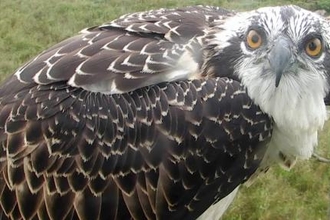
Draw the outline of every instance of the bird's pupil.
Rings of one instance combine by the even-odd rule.
[[[259,41],[259,36],[257,35],[253,35],[251,39],[253,43],[258,43]]]
[[[313,51],[317,49],[317,44],[316,46],[315,42],[310,42],[308,48],[309,46],[309,50]]]

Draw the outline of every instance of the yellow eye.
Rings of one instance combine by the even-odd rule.
[[[316,57],[320,55],[322,51],[322,43],[320,39],[318,38],[314,38],[310,40],[309,40],[305,46],[305,50],[307,54],[308,55],[312,57]]]
[[[262,38],[260,34],[256,31],[254,30],[250,30],[247,35],[247,39],[246,40],[247,44],[251,49],[255,49],[259,48],[262,44]]]

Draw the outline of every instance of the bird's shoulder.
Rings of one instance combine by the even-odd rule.
[[[209,27],[233,13],[220,8],[207,6],[193,6],[179,9],[162,9],[128,14],[112,21],[101,25],[85,29],[78,35],[63,41],[45,51],[16,71],[15,75],[18,80],[24,84],[31,84],[47,85],[57,82],[66,83],[74,87],[80,87],[90,91],[114,94],[127,92],[138,88],[163,82],[190,78],[194,75],[199,74],[198,70],[201,60],[201,54],[197,53],[203,46],[201,41],[196,38],[205,34]]]

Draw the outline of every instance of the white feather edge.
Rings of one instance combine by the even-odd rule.
[[[169,71],[165,73],[146,73],[146,80],[144,84],[140,86],[147,86],[163,82],[170,82],[178,80],[191,79],[195,79],[200,77],[198,73],[199,73],[199,66],[197,62],[193,58],[192,54],[186,50],[181,56],[177,63],[175,67],[169,69]],[[75,87],[81,87],[86,90],[93,92],[99,92],[105,94],[120,94],[127,91],[122,91],[118,89],[115,80],[107,81],[101,81],[96,83],[83,85],[84,86],[77,86],[75,82],[75,78],[77,74],[86,75],[89,75],[80,70],[81,65],[76,69],[76,73],[68,80],[68,85]],[[129,75],[129,73],[122,73],[124,77],[128,80],[130,80]]]
[[[229,194],[218,202],[209,207],[202,215],[197,218],[197,220],[216,220],[220,219],[233,201],[236,196],[237,192],[238,192],[239,186],[236,188]]]

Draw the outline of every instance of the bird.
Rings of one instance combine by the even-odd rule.
[[[219,219],[233,201],[241,185],[248,184],[275,164],[279,164],[286,169],[292,169],[297,159],[310,159],[317,144],[317,136],[327,119],[325,97],[329,94],[330,48],[330,25],[323,17],[294,5],[259,8],[251,11],[237,12],[213,6],[188,6],[180,8],[162,9],[126,14],[112,21],[82,30],[79,34],[63,41],[46,50],[19,68],[0,85],[0,219],[172,219]]]

